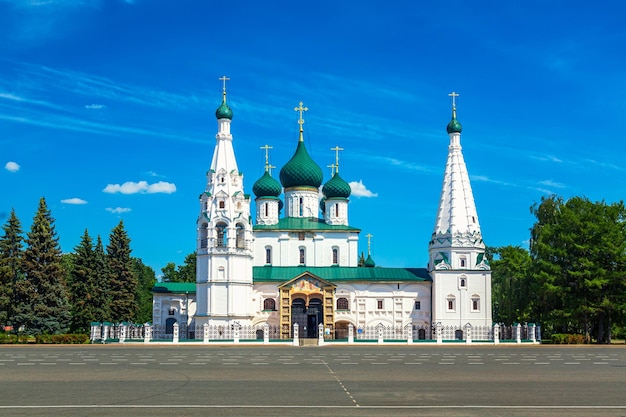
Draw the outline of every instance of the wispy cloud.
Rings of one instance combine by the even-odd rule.
[[[105,208],[106,211],[111,213],[118,214],[126,213],[132,211],[132,209],[128,208],[117,207],[115,208]]]
[[[550,180],[542,180],[544,181],[540,181],[539,184],[547,187],[560,188],[565,188],[566,186],[564,184]]]
[[[148,194],[161,193],[170,194],[175,192],[176,188],[175,184],[162,181],[156,183],[150,184],[146,181],[140,181],[138,182],[126,182],[122,184],[108,184],[102,191],[106,193],[137,194]]]
[[[349,183],[351,190],[352,190],[351,195],[357,197],[365,197],[369,198],[373,197],[377,197],[379,195],[376,193],[374,193],[370,190],[363,184],[362,180],[357,181],[359,182],[353,181]]]
[[[87,201],[79,198],[72,198],[68,199],[65,199],[61,200],[61,203],[67,204],[78,205],[82,205],[87,204]]]
[[[563,162],[563,160],[557,157],[552,155],[542,154],[534,154],[529,156],[531,157],[529,158],[534,159],[540,161],[550,162],[561,163]]]
[[[106,106],[102,104],[92,104],[88,105],[85,105],[85,108],[88,109],[96,110],[106,108]]]
[[[9,171],[10,172],[16,172],[20,170],[20,165],[15,162],[11,161],[10,161],[5,164],[5,169]]]
[[[479,182],[483,182],[500,185],[507,186],[514,186],[516,185],[505,181],[494,179],[487,176],[481,175],[470,175],[471,182],[472,181]]]

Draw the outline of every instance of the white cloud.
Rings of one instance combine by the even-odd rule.
[[[87,201],[79,198],[69,198],[71,199],[67,199],[61,200],[61,203],[68,204],[78,205],[82,205],[87,204]]]
[[[351,195],[357,197],[376,197],[379,195],[376,193],[371,192],[373,191],[368,190],[366,186],[363,183],[361,179],[359,182],[354,181],[349,183],[351,190],[352,190]]]
[[[131,211],[131,209],[129,208],[115,207],[117,208],[105,208],[105,210],[111,213],[118,214],[126,213]]]
[[[107,193],[136,194],[140,193],[143,194],[163,193],[168,194],[173,193],[177,190],[175,184],[161,181],[149,185],[147,181],[140,181],[138,182],[126,182],[122,184],[108,184],[102,191]]]
[[[11,161],[10,161],[6,163],[5,168],[7,170],[11,172],[15,172],[19,171],[20,167],[20,165],[15,162]]]
[[[101,109],[106,108],[106,106],[102,104],[92,104],[88,105],[85,105],[85,108],[88,109]]]

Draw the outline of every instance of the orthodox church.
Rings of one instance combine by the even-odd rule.
[[[381,325],[396,328],[430,329],[436,324],[463,329],[468,323],[473,326],[492,326],[491,276],[472,192],[460,142],[462,127],[456,117],[456,93],[452,93],[452,117],[447,127],[449,141],[448,156],[434,229],[429,245],[428,268],[398,268],[377,266],[372,258],[368,239],[367,258],[359,254],[359,228],[349,224],[350,185],[339,174],[338,147],[334,149],[337,155],[331,178],[325,183],[321,167],[310,157],[303,140],[305,107],[301,101],[294,110],[298,112],[299,135],[292,158],[281,167],[278,179],[272,176],[266,147],[265,172],[252,186],[253,197],[244,190],[244,178],[238,167],[231,131],[233,113],[227,102],[224,76],[223,100],[216,111],[217,125],[216,142],[210,167],[206,175],[206,186],[199,198],[196,247],[197,262],[196,283],[159,283],[153,289],[153,326],[155,337],[171,337],[174,322],[187,338],[202,338],[202,326],[260,326],[266,323],[276,329],[276,336],[282,339],[293,338],[294,323],[299,325],[299,337],[317,337],[318,326],[322,324],[328,338],[346,338],[350,323],[357,329]]]

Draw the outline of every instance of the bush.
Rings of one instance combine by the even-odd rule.
[[[585,344],[585,339],[584,335],[576,334],[551,334],[551,342],[554,344]]]
[[[89,336],[85,334],[58,334],[56,335],[38,335],[35,337],[36,343],[41,344],[84,344],[89,342]]]

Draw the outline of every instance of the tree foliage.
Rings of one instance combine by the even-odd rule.
[[[183,265],[176,266],[175,262],[169,262],[161,270],[163,274],[162,280],[165,282],[196,282],[196,253],[194,252],[186,255]]]
[[[154,270],[146,265],[138,258],[132,258],[133,269],[138,281],[136,297],[138,310],[136,320],[136,322],[142,323],[151,322],[152,320],[152,311],[153,303],[151,290],[157,282]]]
[[[134,321],[137,315],[138,310],[136,297],[138,285],[137,277],[134,272],[131,258],[130,239],[124,227],[123,221],[121,221],[111,232],[107,249],[107,257],[110,276],[109,275],[108,287],[110,298],[110,316],[111,320],[116,322],[129,321]]]
[[[14,301],[14,288],[17,281],[22,280],[23,276],[22,262],[23,256],[23,243],[24,239],[21,224],[13,208],[6,224],[3,227],[4,234],[0,239],[0,326],[10,325],[13,324]]]
[[[599,342],[610,342],[613,325],[620,322],[623,326],[626,307],[626,212],[623,202],[607,204],[603,201],[594,203],[585,198],[574,197],[566,201],[559,197],[553,196],[542,199],[541,203],[531,207],[531,211],[537,219],[531,230],[532,279],[536,293],[535,314],[550,333],[575,333],[584,334],[587,340],[594,339]]]
[[[24,278],[16,282],[15,290],[17,300],[15,318],[16,322],[25,326],[28,333],[35,334],[41,333],[52,334],[65,332],[68,328],[70,323],[70,313],[66,287],[64,279],[64,271],[61,261],[61,251],[54,225],[54,221],[48,208],[45,199],[42,197],[26,240],[28,247],[24,250],[23,265]]]
[[[495,322],[511,323],[518,322],[528,322],[533,320],[532,313],[533,298],[531,294],[529,275],[531,264],[531,258],[528,251],[518,246],[505,246],[496,248],[489,248],[490,263],[492,270],[492,290],[493,318]]]

